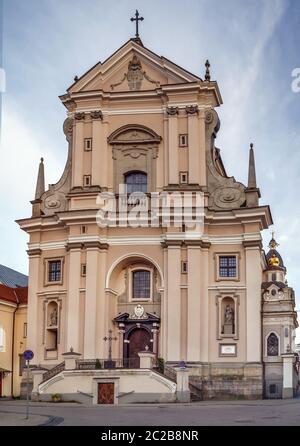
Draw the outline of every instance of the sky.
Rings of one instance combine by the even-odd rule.
[[[98,61],[103,61],[135,33],[135,26],[130,21],[137,7],[145,19],[140,26],[140,34],[145,46],[160,55],[164,56],[203,78],[206,58],[210,60],[212,80],[218,81],[224,104],[217,110],[221,120],[221,127],[215,144],[220,148],[227,173],[243,183],[247,182],[248,154],[250,141],[254,143],[258,184],[262,194],[261,204],[270,204],[275,226],[263,234],[266,249],[273,229],[280,244],[279,249],[287,267],[289,284],[295,288],[298,309],[300,310],[299,250],[300,242],[300,208],[299,203],[300,171],[300,92],[292,91],[293,70],[300,67],[300,0],[185,0],[122,0],[111,2],[103,0],[1,0],[4,15],[0,19],[1,42],[0,49],[0,68],[5,70],[7,90],[2,94],[0,164],[0,239],[1,243],[0,263],[26,273],[28,268],[26,251],[27,235],[20,230],[14,220],[32,215],[30,202],[34,197],[36,178],[40,156],[45,158],[46,183],[55,183],[60,177],[67,157],[67,145],[61,128],[67,113],[58,98],[72,83],[75,75],[80,76]]]

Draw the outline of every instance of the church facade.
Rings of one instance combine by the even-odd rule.
[[[43,159],[40,164],[35,198],[32,202],[32,217],[17,221],[21,228],[29,234],[29,279],[27,348],[34,351],[34,366],[50,370],[63,363],[68,353],[78,358],[74,363],[98,364],[102,370],[118,369],[134,370],[140,367],[141,352],[152,352],[156,362],[163,364],[170,375],[180,362],[185,362],[190,385],[208,398],[227,394],[249,398],[292,396],[296,390],[296,357],[293,352],[297,322],[293,290],[285,282],[285,267],[272,237],[267,256],[263,250],[261,233],[273,224],[270,207],[259,204],[260,194],[256,181],[253,145],[250,149],[248,185],[244,185],[227,175],[219,150],[215,144],[220,125],[217,109],[223,103],[217,82],[211,80],[208,60],[203,79],[150,51],[137,36],[126,43],[104,62],[97,64],[75,82],[60,98],[67,111],[64,130],[68,145],[68,156],[65,169],[59,182],[45,189]],[[136,204],[149,204],[154,194],[192,197],[191,210],[195,208],[194,195],[202,196],[202,219],[200,225],[173,224],[182,204],[169,209],[170,224],[163,224],[160,217],[151,225],[152,214],[147,209],[140,225],[130,225],[127,216]],[[117,211],[105,226],[99,223],[99,211],[106,197],[114,197]],[[156,206],[158,213],[163,211],[165,200]],[[284,364],[288,364],[289,376],[284,378]]]

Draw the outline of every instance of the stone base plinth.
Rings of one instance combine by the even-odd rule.
[[[223,327],[224,335],[230,335],[234,333],[233,324],[231,323],[225,323]]]
[[[200,399],[205,400],[215,399],[216,400],[234,400],[238,399],[243,400],[247,399],[251,400],[256,399],[262,399],[263,395],[263,383],[262,368],[261,364],[254,363],[244,364],[223,363],[217,364],[212,364],[186,365],[189,369],[189,382],[197,392]]]

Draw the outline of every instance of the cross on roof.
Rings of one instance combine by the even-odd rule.
[[[135,20],[136,24],[136,32],[135,37],[138,38],[139,38],[139,21],[143,21],[144,19],[143,17],[139,17],[139,13],[137,9],[135,15],[135,18],[133,17],[130,19],[133,23]]]

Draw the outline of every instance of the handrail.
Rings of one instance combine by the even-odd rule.
[[[41,383],[39,384],[41,384],[55,376],[61,372],[65,370],[65,362],[63,362],[55,366],[51,369],[43,374],[43,379]]]
[[[135,393],[135,390],[129,392],[125,392],[116,396],[116,398],[120,398],[124,396],[125,396]]]
[[[87,370],[108,369],[123,369],[136,368],[140,368],[139,359],[137,358],[114,358],[110,359],[76,359],[76,370]]]

